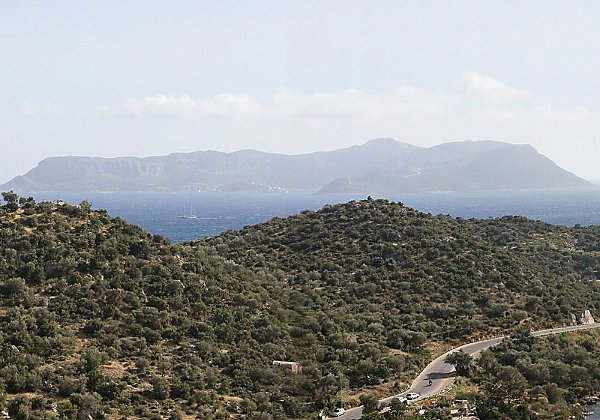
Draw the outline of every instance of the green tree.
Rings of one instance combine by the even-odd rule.
[[[497,390],[500,394],[510,398],[519,399],[524,393],[528,386],[527,381],[517,368],[510,366],[504,366],[499,371],[497,377]]]
[[[563,390],[560,389],[557,384],[553,383],[551,383],[544,386],[544,390],[548,399],[549,403],[555,404],[562,400],[563,396]]]
[[[7,204],[8,209],[12,211],[16,210],[18,208],[19,196],[15,193],[12,191],[7,191],[9,192],[4,192],[1,194],[3,199]]]
[[[451,420],[452,418],[448,409],[446,408],[440,407],[436,407],[434,408],[426,411],[424,418],[428,420]]]
[[[510,337],[510,341],[512,341],[512,347],[518,350],[525,351],[530,351],[535,341],[535,337],[531,336],[531,331],[527,328],[518,328]]]
[[[445,362],[454,366],[458,375],[466,377],[470,377],[473,365],[473,358],[468,354],[461,349],[455,352],[450,353],[445,359]]]
[[[91,202],[87,200],[82,200],[79,206],[85,213],[89,213],[90,211],[92,206]]]
[[[379,402],[377,398],[374,394],[369,393],[367,394],[362,394],[359,398],[362,405],[364,406],[363,411],[366,414],[379,411]]]
[[[402,401],[398,398],[394,398],[390,403],[390,412],[392,416],[400,417],[401,416],[405,413],[408,407],[406,402]]]
[[[170,387],[169,382],[164,378],[159,376],[155,376],[151,378],[150,382],[152,386],[152,391],[151,393],[153,398],[157,400],[164,400],[169,398],[170,392]]]
[[[19,420],[29,420],[31,417],[31,402],[28,397],[23,396],[19,396],[10,402],[8,406],[8,413],[10,417]]]

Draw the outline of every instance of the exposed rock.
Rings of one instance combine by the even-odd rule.
[[[576,312],[572,315],[572,319],[576,320],[574,325],[588,325],[593,324],[596,322],[595,321],[591,314],[589,310],[586,310],[582,312]]]
[[[77,420],[94,420],[94,419],[88,411],[84,409],[83,409],[79,411],[77,416]]]

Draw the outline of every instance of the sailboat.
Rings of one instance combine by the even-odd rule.
[[[184,214],[179,217],[182,219],[196,219],[199,217],[195,214],[194,214],[191,203],[190,206],[190,212],[188,213],[187,214],[184,207]]]

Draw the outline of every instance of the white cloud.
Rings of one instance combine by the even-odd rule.
[[[146,97],[141,99],[127,99],[120,108],[99,107],[97,111],[100,115],[131,116],[140,118],[147,117],[177,117],[202,119],[221,118],[256,118],[264,113],[262,107],[247,94],[232,94],[226,93],[203,99],[194,99],[187,95],[177,96],[159,95]]]
[[[262,104],[245,94],[234,94],[228,93],[206,98],[195,99],[185,95],[181,96],[156,95],[138,99],[128,99],[118,107],[99,107],[96,113],[106,116],[127,116],[140,118],[167,117],[174,117],[204,120],[216,118],[249,119],[292,119],[312,122],[350,119],[375,120],[405,116],[418,117],[432,117],[443,114],[453,99],[452,95],[440,92],[433,92],[413,87],[401,87],[388,94],[375,95],[352,89],[337,92],[307,93],[296,91],[282,90],[274,94],[269,100]]]
[[[476,96],[489,101],[499,103],[517,101],[524,101],[530,99],[530,93],[526,90],[520,89],[507,85],[492,77],[479,74],[475,72],[467,71],[462,74],[460,83],[466,93],[472,95]]]
[[[344,124],[348,126],[378,127],[382,128],[421,123],[444,125],[451,121],[459,120],[470,125],[492,121],[509,125],[518,122],[549,122],[568,124],[596,118],[593,113],[581,106],[564,107],[536,102],[527,91],[511,87],[489,76],[483,76],[473,72],[464,72],[460,80],[463,89],[459,92],[434,91],[412,86],[402,86],[388,93],[374,94],[354,89],[330,92],[309,93],[289,90],[281,90],[273,94],[268,100],[260,101],[244,93],[227,93],[205,98],[195,98],[185,95],[180,96],[158,95],[126,100],[119,106],[98,108],[97,112],[102,115],[142,118],[182,118],[209,122],[215,120],[237,120],[270,122],[301,123],[312,127],[328,125]]]
[[[446,112],[448,106],[452,101],[451,95],[437,92],[429,92],[422,89],[410,87],[401,87],[388,94],[380,95],[369,94],[358,90],[348,90],[337,92],[330,92],[309,94],[287,90],[281,91],[274,95],[267,107],[271,117],[280,117],[310,121],[325,120],[358,120],[377,121],[391,118],[410,117],[417,118],[438,116]]]
[[[519,121],[531,121],[565,123],[583,122],[594,118],[594,114],[590,111],[581,106],[570,107],[559,107],[548,104],[543,104],[526,107],[517,108],[501,107],[490,107],[473,112],[479,118],[508,123]]]

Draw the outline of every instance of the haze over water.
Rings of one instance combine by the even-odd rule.
[[[87,198],[92,203],[94,208],[107,210],[111,216],[118,216],[153,233],[162,235],[174,242],[182,242],[219,234],[224,231],[241,229],[245,226],[265,222],[276,216],[283,217],[299,213],[305,210],[317,210],[326,204],[340,203],[355,199],[363,199],[365,196],[328,196],[293,194],[220,193],[87,193],[56,192],[35,194],[37,200],[55,200],[60,199],[76,204]],[[456,217],[475,218],[499,217],[506,215],[518,215],[555,224],[570,226],[600,224],[600,189],[579,190],[523,191],[472,193],[447,193],[413,194],[385,197],[393,201],[400,201],[406,205],[427,213],[438,214],[449,214]],[[197,219],[181,219],[182,215],[190,212],[190,205]]]

